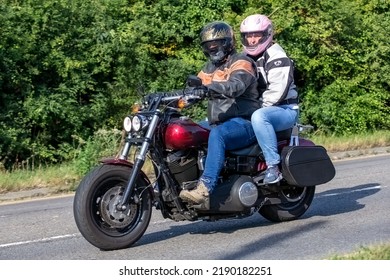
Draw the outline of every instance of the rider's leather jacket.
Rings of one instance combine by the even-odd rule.
[[[260,107],[259,94],[257,90],[257,72],[253,60],[248,57],[244,54],[238,53],[234,51],[222,65],[217,66],[210,62],[207,63],[202,70],[197,75],[202,79],[202,83],[209,89],[208,112],[208,120],[210,124],[217,124],[234,117],[241,117],[249,120],[253,112]]]

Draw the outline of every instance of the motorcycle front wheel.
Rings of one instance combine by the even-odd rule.
[[[277,204],[265,205],[260,208],[259,212],[263,217],[272,222],[278,222],[291,221],[297,219],[301,216],[307,211],[311,204],[313,200],[315,192],[315,186],[307,187],[302,187],[290,186],[279,191],[278,195],[282,202],[283,203]]]
[[[116,205],[122,196],[131,171],[131,167],[115,165],[101,165],[93,170],[84,177],[77,189],[75,194],[73,208],[74,216],[77,227],[85,239],[94,246],[104,250],[115,250],[129,247],[140,239],[148,227],[152,213],[152,196],[147,182],[139,176],[134,191],[131,195],[130,201],[126,204],[126,208],[123,212],[116,209]]]

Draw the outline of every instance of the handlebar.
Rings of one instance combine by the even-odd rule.
[[[162,101],[165,102],[175,101],[180,99],[184,99],[188,101],[191,100],[198,100],[203,99],[200,96],[192,94],[182,94],[184,95],[176,96],[166,96],[162,98]]]
[[[196,94],[194,94],[195,90],[193,89],[184,89],[186,90],[181,90],[169,92],[158,92],[146,95],[143,102],[146,106],[147,104],[151,105],[153,103],[163,104],[167,104],[172,103],[181,99],[183,99],[188,102],[191,103],[191,101],[197,101],[203,99],[202,97]]]

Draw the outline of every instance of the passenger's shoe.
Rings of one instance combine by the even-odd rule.
[[[282,175],[277,165],[272,165],[268,167],[266,171],[263,183],[266,184],[274,184],[278,182],[282,179]]]
[[[182,190],[179,195],[180,198],[186,201],[191,202],[195,204],[200,204],[204,202],[209,196],[209,192],[207,188],[203,182],[199,181],[197,185],[194,189],[190,190]]]

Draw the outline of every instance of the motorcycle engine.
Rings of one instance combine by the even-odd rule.
[[[251,177],[243,175],[232,175],[226,180],[220,184],[214,189],[213,194],[213,198],[211,201],[210,208],[218,211],[225,212],[235,212],[242,211],[248,208],[254,206],[258,198],[258,190]]]
[[[182,185],[184,182],[195,181],[200,177],[200,172],[198,166],[198,152],[195,150],[189,149],[191,150],[183,150],[172,152],[167,155],[166,160],[169,169],[172,173],[179,184]]]

